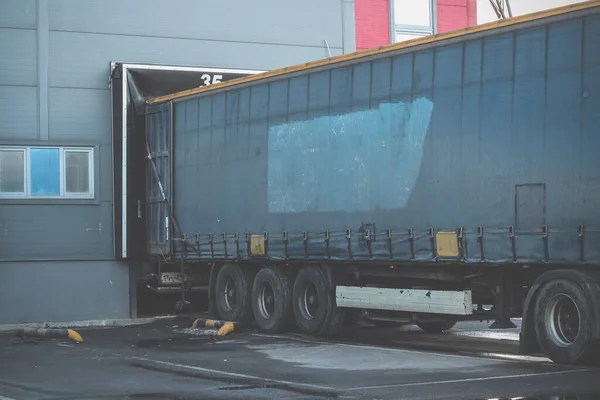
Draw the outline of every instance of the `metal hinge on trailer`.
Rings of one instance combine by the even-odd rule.
[[[162,201],[166,206],[167,212],[166,222],[165,227],[167,240],[170,236],[170,226],[169,222],[172,222],[177,237],[183,236],[184,234],[181,230],[179,225],[174,215],[172,214],[169,200],[166,195],[160,174],[157,168],[151,153],[150,147],[147,141],[145,143],[146,145],[147,157],[151,165],[159,188]],[[184,245],[194,248],[190,243],[186,240]],[[194,249],[195,252],[198,252],[198,249]]]

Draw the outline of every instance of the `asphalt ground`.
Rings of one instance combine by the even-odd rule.
[[[542,357],[522,357],[517,354],[518,329],[503,331],[489,331],[486,323],[469,322],[457,325],[449,334],[426,334],[411,326],[381,328],[369,326],[346,328],[336,339],[322,340],[297,334],[267,335],[250,330],[221,337],[214,336],[215,330],[190,330],[191,318],[159,320],[151,324],[120,328],[82,329],[83,344],[56,339],[19,338],[11,334],[0,334],[0,400],[11,399],[139,399],[193,400],[202,399],[409,399],[413,400],[456,399],[520,399],[555,400],[559,399],[580,400],[600,399],[600,369],[559,366]]]

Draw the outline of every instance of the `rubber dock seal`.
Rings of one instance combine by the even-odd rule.
[[[211,328],[218,328],[217,336],[224,336],[232,332],[234,332],[240,328],[240,324],[235,322],[218,320],[199,318],[194,321],[192,325],[192,329],[196,329],[200,327]]]
[[[73,341],[78,343],[83,342],[83,339],[79,333],[73,330],[69,329],[65,329],[27,328],[22,328],[15,331],[16,336],[22,337],[26,336],[30,337],[51,338],[67,338]]]

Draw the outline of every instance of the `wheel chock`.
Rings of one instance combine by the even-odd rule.
[[[191,328],[195,329],[203,327],[204,328],[214,328],[219,329],[229,322],[230,321],[226,321],[210,319],[199,318],[194,321]]]
[[[218,320],[199,318],[194,321],[191,328],[193,329],[204,328],[214,328],[218,329],[217,336],[224,336],[236,330],[236,326],[239,326],[239,324],[235,322],[229,321]]]
[[[217,332],[217,336],[224,336],[230,333],[235,331],[235,326],[236,324],[230,322],[226,322]]]
[[[19,337],[29,337],[52,338],[62,338],[69,339],[77,343],[83,342],[83,339],[79,333],[71,329],[53,329],[39,328],[41,329],[33,328],[24,328],[16,330],[15,334]]]

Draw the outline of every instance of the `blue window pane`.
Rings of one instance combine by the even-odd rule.
[[[39,148],[30,150],[30,169],[31,195],[60,195],[60,178],[59,155],[59,149],[51,148]]]

